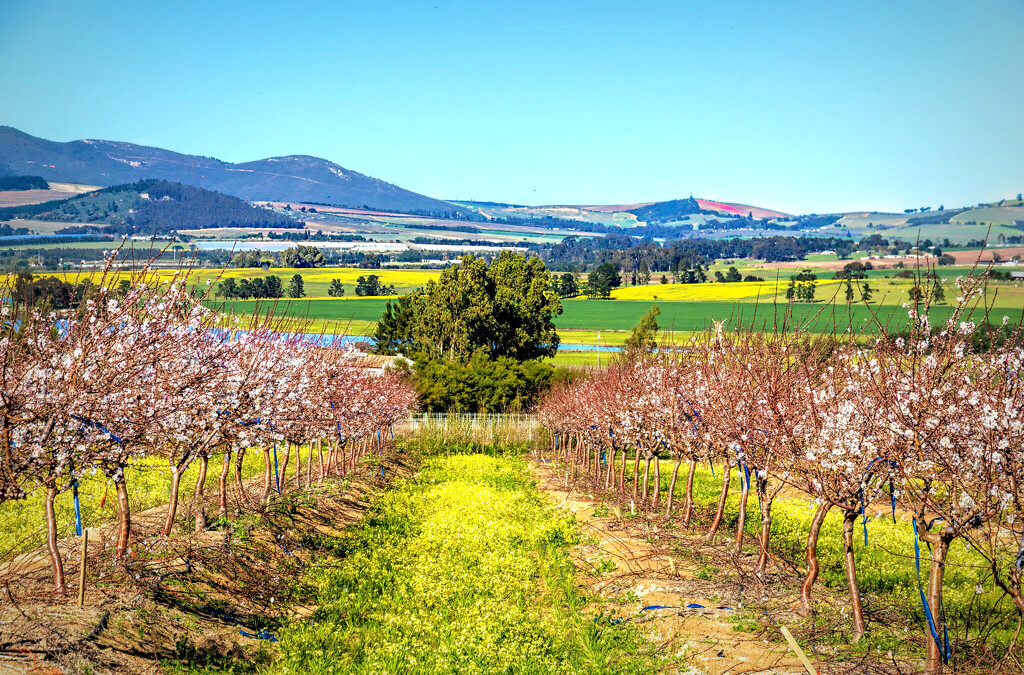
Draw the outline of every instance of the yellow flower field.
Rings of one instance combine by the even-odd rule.
[[[762,281],[764,282],[746,282],[724,283],[711,282],[696,284],[657,284],[619,288],[612,291],[612,298],[627,300],[655,300],[678,301],[740,301],[762,299],[769,299],[777,294],[784,297],[788,282]],[[822,297],[828,290],[823,287],[834,286],[840,281],[835,279],[815,281],[819,288],[818,292]]]

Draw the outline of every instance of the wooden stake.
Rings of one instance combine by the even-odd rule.
[[[796,654],[806,670],[811,675],[817,675],[817,671],[813,666],[787,627],[780,624],[780,629],[783,635],[790,647]]]
[[[81,541],[82,541],[81,552],[81,559],[78,594],[78,606],[83,608],[85,597],[85,588],[88,546],[88,529],[84,529]]]

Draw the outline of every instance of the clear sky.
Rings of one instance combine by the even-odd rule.
[[[1024,2],[1018,0],[859,2],[595,2],[454,2],[450,0],[330,2],[50,2],[46,0],[0,0],[0,122],[52,140],[95,138],[132,141],[236,162],[283,154],[312,154],[430,196],[530,203],[622,203],[694,196],[732,200],[797,212],[951,206],[998,199],[1024,190]]]

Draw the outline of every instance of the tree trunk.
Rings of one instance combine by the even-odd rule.
[[[298,489],[302,487],[301,477],[302,471],[301,461],[302,455],[302,445],[297,443],[295,451],[296,466],[295,475],[295,484]]]
[[[857,509],[844,511],[843,534],[845,571],[851,602],[851,608],[853,623],[853,638],[856,643],[864,633],[864,620],[856,574],[856,568],[853,544],[853,534],[858,513]],[[932,654],[931,649],[935,647],[934,641],[929,640],[929,647],[928,656]],[[935,554],[933,550],[933,581],[935,569]],[[941,671],[941,656],[938,664]],[[939,583],[941,587],[941,571],[939,577]]]
[[[203,500],[208,464],[208,455],[204,454],[200,458],[199,472],[194,491],[195,511],[195,526],[196,532],[200,532],[206,529],[206,523],[204,499]]]
[[[613,444],[612,446],[607,452],[607,466],[605,474],[605,489],[610,488],[614,480],[615,472],[615,456],[616,450]]]
[[[281,463],[279,471],[279,489],[282,493],[286,490],[287,484],[287,469],[290,459],[290,454],[291,445],[289,441],[284,441],[284,456]]]
[[[234,465],[234,470],[235,480],[240,501],[244,503],[248,502],[248,498],[243,481],[242,470],[246,448],[242,447],[236,453],[236,457]]]
[[[930,573],[927,592],[928,600],[932,613],[939,639],[943,639],[942,629],[943,621],[941,615],[942,591],[945,568],[945,561],[952,538],[947,532],[947,527],[930,541],[932,547]],[[929,632],[927,636],[927,647],[925,667],[925,673],[941,673],[943,669],[942,652]]]
[[[117,499],[117,505],[118,527],[114,558],[122,558],[126,554],[131,527],[129,498],[127,492],[125,479],[122,472],[121,478],[115,481],[115,487]]]
[[[622,455],[619,470],[617,488],[620,493],[624,488],[624,476],[627,463],[627,448],[624,446],[621,452]]]
[[[683,459],[681,455],[677,457],[677,458],[672,471],[666,502],[666,515],[670,515],[673,507],[675,489],[678,473]]]
[[[749,492],[749,483],[745,479],[741,468],[740,478],[741,486],[741,491],[737,529],[734,548],[734,555],[739,556],[742,551],[742,545],[743,541],[746,516],[746,505]]]
[[[639,483],[640,473],[639,469],[640,459],[640,449],[638,445],[635,449],[634,465],[633,470],[633,498],[636,499],[639,494]]]
[[[754,575],[763,583],[766,577],[771,523],[771,510],[774,497],[768,497],[766,487],[768,479],[755,478],[755,488],[759,496],[761,519],[761,527],[759,539],[759,555]]]
[[[643,502],[647,503],[649,492],[649,483],[651,458],[646,456],[644,464],[642,498]]]
[[[266,502],[268,499],[273,488],[273,453],[272,448],[263,447],[264,463],[264,468],[263,487],[260,496],[260,502]]]
[[[683,525],[688,528],[691,520],[693,504],[693,486],[696,464],[696,460],[691,458],[689,462],[684,508]]]
[[[322,482],[326,475],[325,459],[323,449],[323,439],[319,438],[317,442],[319,466],[319,481]]]
[[[813,615],[813,607],[811,597],[811,591],[819,572],[819,565],[816,550],[820,529],[831,506],[830,502],[822,501],[818,506],[812,519],[808,536],[806,557],[807,561],[807,574],[801,586],[800,598],[801,606],[799,612],[800,616],[809,617]]]
[[[723,468],[723,473],[722,486],[718,503],[713,521],[705,537],[705,541],[710,541],[717,531],[723,519],[725,507],[731,480],[731,464],[727,458]]]
[[[661,484],[660,479],[660,460],[656,454],[653,458],[654,468],[654,486],[651,504],[652,508],[657,509],[659,502]]]
[[[171,466],[171,472],[172,480],[170,490],[169,500],[166,512],[165,521],[161,533],[164,536],[169,536],[172,529],[178,503],[178,501],[181,473],[181,469],[177,466]]]
[[[52,567],[55,590],[62,593],[66,592],[66,585],[63,564],[57,542],[57,526],[54,503],[58,491],[56,487],[49,487],[46,492],[45,499],[45,513],[47,528],[47,548]]]
[[[227,447],[224,454],[223,465],[219,480],[219,518],[227,518],[227,509],[228,505],[227,498],[227,483],[230,466],[231,451],[230,447]]]

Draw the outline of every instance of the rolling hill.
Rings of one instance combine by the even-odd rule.
[[[107,186],[130,183],[143,179],[154,178],[200,187],[238,197],[249,201],[276,200],[328,204],[340,206],[436,214],[467,215],[467,211],[458,206],[409,191],[375,178],[347,169],[325,159],[304,155],[274,157],[236,164],[208,157],[183,154],[168,150],[129,143],[93,139],[57,142],[35,137],[9,126],[0,126],[0,162],[15,173],[37,175],[49,181]]]
[[[38,220],[68,223],[68,232],[97,231],[115,233],[163,234],[185,229],[212,228],[302,228],[303,222],[264,208],[252,206],[239,198],[204,189],[156,179],[146,179],[135,183],[112,186],[65,199],[0,208],[0,220],[32,218]]]

